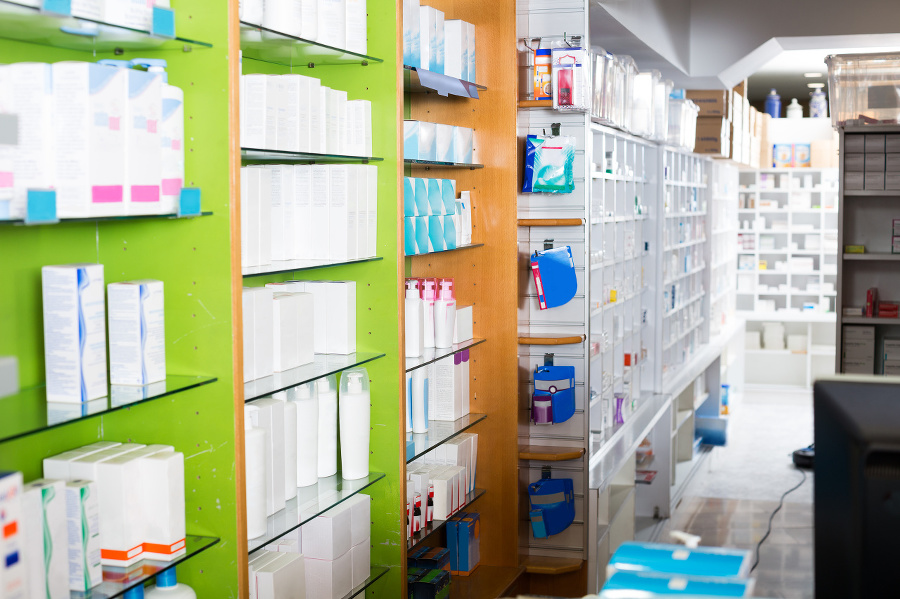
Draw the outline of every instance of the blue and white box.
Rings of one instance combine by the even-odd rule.
[[[165,359],[165,331],[164,286],[161,280],[137,280],[108,284],[109,314],[109,344],[110,382],[114,385],[145,385],[164,380],[166,376]]]
[[[752,595],[755,579],[748,579],[693,577],[646,572],[617,572],[608,579],[598,599],[608,599],[628,597],[638,597],[645,598],[683,596],[711,598],[716,597],[748,597]]]
[[[444,212],[444,206],[442,197],[441,180],[437,179],[426,179],[428,186],[428,191],[429,215],[442,215]]]
[[[427,216],[431,214],[431,210],[428,195],[428,179],[424,178],[414,178],[415,200],[417,213],[416,216]]]
[[[436,134],[436,127],[435,123],[425,122],[419,122],[418,127],[418,160],[434,161],[437,159]]]
[[[750,551],[745,550],[709,547],[688,548],[682,545],[632,542],[626,542],[621,545],[612,556],[607,566],[608,577],[617,572],[651,572],[689,576],[724,578],[745,578],[749,575],[752,561]]]
[[[419,159],[419,122],[412,120],[404,120],[404,159],[413,160]]]
[[[416,254],[424,254],[429,252],[429,216],[420,216],[414,217],[415,223],[414,223],[416,247]]]
[[[404,177],[404,217],[412,217],[418,215],[416,204],[415,189],[415,178]]]
[[[467,77],[467,81],[477,83],[476,64],[475,26],[471,23],[466,22],[467,36],[466,34],[468,49],[467,56],[468,62]]]
[[[428,227],[429,249],[430,252],[441,251],[448,249],[445,242],[443,228],[443,223],[444,217],[441,215],[433,215],[428,217]]]
[[[445,59],[444,75],[468,81],[468,43],[466,38],[467,32],[466,22],[460,20],[444,20],[444,29]]]
[[[437,123],[435,127],[436,160],[442,162],[454,162],[453,130],[455,128],[451,125]]]
[[[473,129],[462,127],[454,127],[453,139],[454,155],[454,162],[466,164],[473,164],[473,150],[474,146],[473,141]]]
[[[447,215],[453,215],[456,211],[456,181],[444,179],[441,182],[441,191],[443,207],[442,214]]]
[[[107,396],[108,391],[106,360],[106,325],[104,267],[100,264],[73,264],[42,267],[42,286],[47,402],[81,403]]]
[[[420,39],[420,0],[403,0],[404,52],[404,64],[414,68],[419,68],[421,64],[420,57],[421,48]]]
[[[406,216],[404,219],[404,252],[406,256],[417,255],[416,232],[416,228],[415,217]]]
[[[442,215],[443,223],[442,221],[444,240],[446,249],[451,250],[457,248],[457,236],[455,220],[455,215]]]

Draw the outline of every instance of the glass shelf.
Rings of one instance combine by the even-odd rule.
[[[313,362],[299,367],[244,383],[245,402],[308,382],[384,357],[385,353],[373,352],[357,352],[349,355],[331,354],[315,354]]]
[[[406,433],[406,443],[413,441],[415,446],[415,455],[411,458],[406,460],[407,464],[419,458],[429,451],[453,438],[487,418],[486,414],[471,413],[455,421],[429,421],[429,430],[425,433]]]
[[[475,83],[414,67],[404,65],[404,90],[413,93],[438,93],[442,95],[448,94],[468,98],[478,99],[478,91],[486,91],[487,87]]]
[[[367,164],[371,162],[379,162],[385,160],[380,157],[372,157],[306,152],[293,152],[265,149],[241,148],[241,158],[243,162],[262,163],[269,163],[273,162],[284,163],[357,163]]]
[[[480,164],[458,163],[408,159],[404,159],[405,165],[414,168],[424,168],[427,170],[433,168],[444,168],[467,169],[473,170],[478,169],[483,169],[484,165]]]
[[[383,257],[372,257],[338,262],[326,260],[296,260],[274,261],[270,264],[262,266],[242,268],[242,277],[249,277],[260,276],[270,274],[324,268],[383,260]]]
[[[216,377],[202,376],[168,375],[166,380],[141,387],[117,385],[110,387],[110,396],[84,403],[48,403],[46,396],[46,389],[44,385],[27,388],[15,394],[0,399],[0,443],[15,439],[74,422],[110,413],[125,408],[154,400],[215,382]]]
[[[365,478],[354,480],[344,480],[339,472],[333,476],[319,479],[318,484],[307,487],[298,488],[297,497],[287,501],[285,508],[268,517],[266,534],[249,540],[248,547],[250,555],[316,517],[362,491],[384,477],[384,473],[372,472]]]
[[[419,254],[406,254],[405,257],[410,258],[421,256],[427,256],[435,254],[453,251],[475,248],[484,246],[484,243],[476,243],[474,244],[469,244],[458,246],[454,248],[444,250],[440,250]]]
[[[370,586],[387,573],[389,569],[382,566],[372,566],[370,570],[370,576],[362,583],[351,590],[343,599],[350,599],[359,595],[365,591]]]
[[[60,219],[58,223],[37,223],[33,225],[27,225],[24,220],[19,219],[7,220],[0,219],[0,225],[29,226],[43,226],[70,223],[76,223],[89,222],[93,223],[140,220],[182,220],[204,216],[211,216],[213,212],[202,212],[198,215],[192,215],[180,217],[175,214],[143,215],[132,215],[76,218],[68,218]]]
[[[406,373],[435,362],[441,359],[455,354],[481,344],[485,342],[485,339],[475,338],[470,340],[453,345],[451,348],[427,348],[423,356],[415,358],[406,358]]]
[[[126,568],[103,566],[102,573],[103,582],[86,593],[72,591],[69,596],[73,599],[109,599],[121,596],[127,591],[145,583],[161,572],[176,566],[193,557],[219,542],[220,538],[188,535],[185,540],[186,550],[185,554],[171,561],[142,560]]]
[[[382,59],[322,44],[241,21],[240,26],[240,45],[243,57],[286,66],[358,65],[366,66],[370,63],[383,63]]]
[[[27,7],[4,0],[0,0],[0,38],[66,49],[93,52],[111,52],[117,49],[128,51],[159,50],[189,51],[193,49],[211,48],[212,44],[180,37],[170,38],[155,37],[149,32],[110,24],[99,21],[62,15],[43,11],[35,7]]]
[[[411,551],[417,547],[429,537],[433,534],[441,530],[446,524],[447,520],[432,520],[432,522],[428,523],[424,529],[414,534],[411,539],[407,539],[407,552]],[[477,488],[467,494],[466,507],[485,494],[485,490]],[[461,506],[460,510],[464,509]]]

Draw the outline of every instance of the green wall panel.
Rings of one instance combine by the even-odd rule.
[[[17,355],[23,387],[40,383],[44,379],[40,270],[43,265],[93,261],[104,264],[106,283],[139,278],[158,278],[165,282],[167,371],[176,374],[203,374],[219,377],[212,385],[0,445],[0,469],[22,469],[27,481],[40,476],[42,458],[98,439],[170,444],[185,454],[187,529],[192,534],[221,536],[221,543],[178,568],[179,577],[204,597],[237,597],[237,571],[232,372],[229,198],[227,4],[196,0],[176,6],[178,33],[212,43],[214,48],[190,51],[128,52],[118,58],[129,59],[141,56],[164,57],[169,63],[169,81],[185,91],[186,184],[202,188],[202,207],[215,215],[191,220],[147,220],[95,223],[86,222],[34,227],[0,226],[0,308],[7,316],[0,320],[0,355]],[[25,43],[0,42],[0,62],[78,60],[89,61],[109,56],[63,50]]]

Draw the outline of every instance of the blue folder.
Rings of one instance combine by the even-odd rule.
[[[575,296],[577,288],[577,279],[570,246],[564,246],[540,251],[536,251],[531,259],[531,266],[539,300],[541,310],[561,306],[567,303]]]

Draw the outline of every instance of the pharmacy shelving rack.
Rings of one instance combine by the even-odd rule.
[[[474,128],[474,164],[428,164],[417,161],[400,162],[399,176],[454,179],[457,191],[469,191],[473,202],[473,245],[453,250],[405,257],[401,275],[413,277],[453,277],[457,306],[473,306],[475,342],[458,344],[450,352],[470,350],[470,414],[454,422],[430,423],[429,430],[453,430],[448,435],[402,433],[417,446],[414,459],[463,431],[478,433],[477,491],[470,496],[466,510],[479,513],[481,564],[471,575],[451,577],[450,597],[493,598],[504,593],[522,574],[515,543],[518,500],[516,493],[516,380],[516,215],[513,201],[516,186],[515,97],[508,91],[516,88],[514,8],[512,1],[486,3],[475,0],[425,0],[421,2],[443,12],[445,19],[461,19],[474,24],[476,32],[476,80],[463,83],[466,89],[477,88],[477,97],[443,96],[426,86],[419,70],[402,65],[399,134],[402,140],[402,118]],[[403,544],[408,550],[421,544],[447,546],[442,523],[437,523]],[[402,196],[394,207],[403,222]],[[402,298],[404,290],[402,277],[396,294]],[[398,423],[405,432],[405,410]],[[409,460],[400,465],[403,480]],[[419,366],[420,361],[409,360],[407,368]],[[405,580],[405,558],[402,565]]]
[[[838,320],[835,333],[836,349],[834,364],[835,372],[842,373],[843,328],[848,325],[873,325],[875,332],[874,374],[883,374],[883,363],[879,358],[885,337],[900,337],[900,320],[889,318],[850,316],[843,316],[843,307],[865,307],[867,289],[877,288],[879,301],[896,301],[900,296],[898,255],[892,253],[892,220],[898,218],[896,205],[900,190],[851,190],[846,188],[844,162],[847,137],[869,134],[899,134],[899,126],[878,125],[840,128],[840,201],[838,223],[839,232],[838,247],[840,252],[838,261],[836,313]],[[865,245],[865,254],[843,253],[846,245]]]
[[[748,348],[745,353],[744,384],[746,388],[808,388],[819,375],[832,374],[834,325],[837,290],[837,269],[839,202],[837,169],[789,168],[745,169],[739,174],[737,310],[747,323],[747,332],[761,332],[764,322],[784,322],[787,335],[806,335],[808,347],[804,352],[778,348]]]

